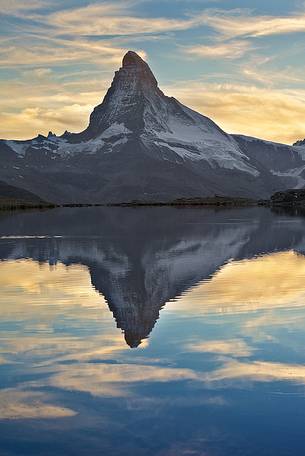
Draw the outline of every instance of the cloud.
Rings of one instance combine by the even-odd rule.
[[[0,0],[0,9],[2,14],[6,14],[8,15],[20,13],[20,12],[33,11],[50,5],[50,1],[40,0],[26,0],[28,1],[20,0],[10,0],[9,2],[6,0]]]
[[[38,107],[32,108],[26,108],[17,113],[4,112],[0,114],[0,122],[2,122],[1,136],[5,138],[20,139],[28,139],[37,136],[37,134],[46,134],[51,131],[57,134],[62,134],[65,130],[74,131],[79,131],[85,128],[88,122],[89,115],[92,110],[92,105],[87,105],[71,104],[62,106],[58,109],[54,108],[42,108]]]
[[[37,20],[46,21],[54,28],[60,29],[62,33],[68,33],[76,35],[136,35],[150,33],[159,33],[186,30],[206,25],[214,29],[226,38],[241,37],[253,37],[300,32],[305,32],[305,14],[301,13],[281,16],[254,15],[252,11],[245,8],[230,10],[211,9],[197,14],[189,15],[182,19],[176,19],[164,17],[141,17],[129,14],[129,8],[133,3],[128,2],[124,5],[111,3],[91,4],[83,7],[58,11],[45,17],[36,16]]]
[[[300,32],[305,32],[305,14],[301,13],[293,15],[281,16],[265,16],[267,15],[256,16],[244,9],[237,9],[230,11],[212,10],[208,13],[202,15],[202,20],[207,24],[218,32],[224,37],[228,38],[239,37],[257,37]]]
[[[39,78],[44,78],[50,76],[52,73],[52,69],[50,68],[35,68],[37,69],[29,70],[27,73],[27,75],[29,75],[35,78],[35,77],[41,79]]]
[[[248,78],[263,84],[268,87],[273,86],[277,83],[281,83],[282,84],[287,83],[291,84],[304,82],[304,78],[299,69],[288,67],[282,70],[278,69],[277,71],[273,70],[268,70],[260,68],[262,67],[256,68],[251,63],[246,65],[242,68],[242,74]]]
[[[129,40],[138,40],[135,50],[147,58],[143,49],[137,49],[140,37],[158,39],[162,36],[170,36],[167,32],[183,31],[207,25],[219,33],[213,35],[214,41],[209,45],[196,43],[192,46],[183,46],[184,57],[206,59],[218,59],[217,64],[225,62],[230,66],[235,59],[245,59],[246,55],[256,49],[251,38],[267,32],[274,33],[273,21],[299,23],[305,20],[300,13],[283,18],[270,16],[254,16],[252,12],[245,9],[227,11],[215,10],[205,10],[195,16],[190,14],[178,19],[163,17],[142,17],[132,9],[136,2],[113,2],[93,3],[86,6],[41,13],[34,10],[47,5],[47,2],[36,0],[25,2],[16,0],[7,6],[7,10],[18,11],[31,21],[24,23],[21,29],[19,24],[12,23],[11,36],[6,37],[0,48],[0,66],[9,70],[19,71],[19,87],[15,80],[4,81],[0,90],[2,105],[0,128],[0,137],[15,139],[25,139],[51,130],[60,135],[64,130],[79,131],[86,127],[90,111],[100,102],[112,78],[111,72],[106,83],[104,73],[99,86],[96,80],[91,84],[89,76],[78,75],[74,90],[57,78],[58,67],[68,75],[77,67],[98,70],[102,73],[117,68],[130,45]],[[303,83],[302,71],[291,68],[266,70],[251,61],[244,61],[239,75],[228,74],[226,80],[234,79],[234,83],[218,84],[187,80],[180,84],[172,84],[169,90],[178,99],[212,118],[226,131],[260,137],[274,141],[291,143],[305,136],[304,118],[305,112],[304,90],[273,89],[275,85]],[[221,81],[226,71],[226,66],[221,76],[215,75]],[[7,94],[14,93],[14,100]],[[267,86],[262,88],[253,84]],[[33,78],[30,82],[30,70]]]
[[[65,74],[58,75],[54,72],[48,73],[39,71],[33,70],[23,70],[23,79],[21,83],[17,80],[9,82],[2,82],[0,89],[0,95],[3,104],[3,108],[0,114],[0,137],[18,139],[27,139],[35,136],[39,133],[47,134],[50,129],[59,135],[67,129],[71,131],[79,131],[85,128],[88,122],[89,116],[94,106],[99,104],[109,85],[109,79],[103,80],[100,72],[93,71],[76,74],[76,78],[72,75],[66,78]],[[99,79],[95,79],[96,74],[100,75]],[[10,95],[14,92],[14,98]],[[84,78],[84,80],[77,79]]]
[[[100,4],[93,3],[83,7],[57,11],[46,16],[34,15],[31,17],[41,23],[48,23],[51,28],[51,32],[58,34],[67,34],[77,36],[86,36],[90,35],[107,36],[119,36],[138,35],[150,33],[161,33],[173,31],[185,30],[201,25],[201,18],[191,17],[183,19],[175,19],[164,17],[142,17],[135,15],[130,15],[129,10],[130,6],[130,2],[123,4],[106,3]]]
[[[121,64],[121,60],[127,49],[110,43],[89,41],[84,39],[62,39],[49,37],[44,39],[30,39],[26,38],[21,42],[16,42],[13,40],[0,48],[0,66],[5,67],[32,66],[51,65],[65,65],[79,63],[92,63],[96,65],[101,64],[105,67]],[[145,56],[142,50],[138,50],[141,55]]]
[[[132,7],[137,5],[138,1],[92,3],[88,5],[74,8],[62,9],[46,14],[39,14],[34,11],[51,5],[48,1],[40,0],[32,0],[25,2],[18,0],[7,2],[0,0],[3,13],[8,14],[21,14],[26,18],[36,22],[36,27],[40,24],[48,24],[50,28],[47,33],[55,35],[70,34],[76,36],[94,35],[105,36],[124,36],[187,30],[202,26],[209,26],[218,32],[224,38],[245,37],[254,37],[301,32],[305,32],[305,16],[304,12],[283,16],[254,15],[252,11],[246,8],[242,8],[230,10],[212,9],[203,10],[196,14],[188,14],[184,18],[154,17],[144,17],[130,13]]]
[[[217,59],[217,58],[236,59],[243,57],[246,53],[253,49],[251,44],[247,41],[231,41],[217,44],[209,45],[196,45],[186,48],[185,48],[184,52],[192,56],[208,58]]]

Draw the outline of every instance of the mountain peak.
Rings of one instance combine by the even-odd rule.
[[[133,133],[143,131],[145,120],[145,114],[152,104],[155,104],[154,111],[151,116],[156,117],[158,112],[161,108],[160,104],[164,95],[160,90],[156,79],[148,64],[134,51],[128,51],[123,58],[121,68],[115,72],[114,78],[101,104],[96,106],[90,117],[89,125],[86,130],[78,134],[69,137],[69,141],[82,142],[100,136],[114,124],[116,136],[124,132]],[[110,131],[106,131],[106,136],[109,137]]]
[[[120,80],[128,80],[129,86],[132,79],[134,83],[134,87],[139,83],[143,88],[143,84],[147,86],[152,86],[157,87],[157,82],[154,75],[149,66],[136,52],[129,50],[124,56],[122,62],[122,68],[116,73],[120,76],[115,78],[115,81]]]
[[[147,66],[147,65],[141,57],[135,52],[130,50],[125,54],[123,58],[122,63],[123,69],[124,67],[133,66]]]

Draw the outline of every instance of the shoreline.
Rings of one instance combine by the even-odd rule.
[[[268,202],[249,200],[237,200],[225,198],[217,201],[210,199],[205,200],[183,201],[155,202],[137,201],[113,203],[76,203],[54,204],[50,203],[32,204],[24,202],[22,203],[14,203],[0,204],[0,211],[5,211],[26,210],[37,209],[41,210],[46,209],[85,207],[134,207],[132,208],[141,207],[244,207],[269,206]]]
[[[30,210],[35,209],[41,210],[68,207],[72,208],[77,207],[130,207],[134,208],[139,207],[206,207],[226,208],[249,207],[291,208],[300,209],[305,208],[305,190],[289,190],[282,192],[278,192],[272,195],[270,199],[262,200],[258,200],[247,198],[223,196],[203,197],[179,198],[169,201],[137,200],[108,203],[67,203],[59,204],[41,201],[35,202],[20,200],[0,199],[0,211]]]

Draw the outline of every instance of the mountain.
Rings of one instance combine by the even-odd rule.
[[[88,208],[57,208],[51,211],[14,213],[0,218],[0,236],[16,237],[0,244],[0,260],[31,259],[40,263],[46,262],[53,266],[59,262],[67,266],[78,264],[84,265],[90,274],[93,288],[104,296],[119,328],[123,331],[127,345],[137,347],[152,331],[165,304],[183,294],[200,282],[208,280],[232,259],[239,260],[253,258],[263,254],[292,250],[304,255],[305,249],[305,238],[304,225],[299,217],[288,218],[287,214],[274,215],[269,209],[256,207],[223,211],[207,209],[203,213],[193,208],[184,209],[182,218],[180,209],[172,208]],[[221,305],[206,309],[214,313],[229,311],[230,303],[227,309]],[[203,300],[200,304],[201,312],[205,304]]]
[[[14,206],[26,205],[30,205],[28,206],[40,204],[46,204],[40,197],[28,191],[5,183],[0,181],[0,207],[3,206],[13,205]]]
[[[188,108],[172,97],[167,97],[159,88],[156,80],[148,65],[136,53],[129,51],[123,58],[122,67],[116,72],[112,83],[102,103],[95,108],[91,115],[88,127],[81,133],[65,133],[58,137],[50,132],[47,137],[40,135],[29,141],[0,140],[0,179],[10,184],[19,186],[38,194],[44,199],[54,202],[106,203],[115,202],[126,202],[134,200],[165,201],[183,197],[201,197],[217,195],[265,198],[280,190],[303,187],[305,182],[305,145],[290,146],[273,143],[243,136],[230,135],[221,130],[212,120]]]
[[[292,145],[297,146],[305,146],[305,139],[297,141]]]

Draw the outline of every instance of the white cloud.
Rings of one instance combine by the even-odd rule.
[[[28,75],[32,77],[35,77],[39,79],[47,77],[52,74],[52,69],[50,68],[37,68],[32,70],[31,70],[26,73]]]
[[[14,41],[6,43],[0,50],[0,66],[8,67],[29,66],[53,65],[58,64],[65,65],[73,63],[83,63],[103,64],[104,67],[120,63],[123,55],[127,50],[110,42],[93,42],[83,39],[77,40],[59,39],[48,37],[43,41],[35,39],[30,40],[26,39],[22,42],[18,43]]]
[[[232,41],[230,42],[226,42],[210,45],[196,45],[186,48],[185,49],[185,53],[193,56],[200,57],[217,59],[218,58],[235,59],[243,57],[246,53],[253,49],[252,45],[247,41]]]
[[[239,37],[253,37],[266,36],[280,34],[286,34],[300,32],[305,32],[305,14],[301,13],[293,15],[281,16],[268,16],[266,15],[256,16],[244,9],[231,10],[233,11],[212,10],[206,14],[202,14],[202,21],[219,32],[223,36],[228,38]]]
[[[41,0],[26,0],[28,1],[20,0],[0,0],[0,9],[2,14],[14,14],[20,12],[33,11],[42,8],[46,6],[49,6],[50,2],[49,1]]]
[[[69,33],[77,36],[82,35],[136,35],[148,33],[156,33],[180,30],[185,30],[199,25],[201,20],[197,18],[176,19],[161,17],[157,18],[153,17],[139,17],[129,15],[127,9],[121,6],[110,4],[91,4],[85,7],[60,11],[51,14],[45,18],[41,17],[36,17],[43,21],[47,21],[52,27],[56,27],[62,33]]]
[[[281,69],[275,70],[267,70],[260,67],[256,68],[252,63],[242,66],[242,74],[247,78],[258,82],[263,84],[267,86],[274,86],[275,84],[292,83],[290,84],[299,83],[304,83],[304,77],[301,73],[299,69],[288,67],[282,70]]]

